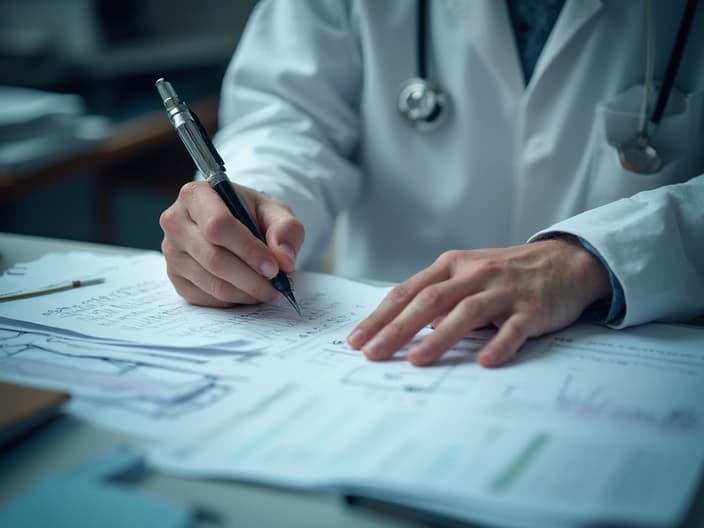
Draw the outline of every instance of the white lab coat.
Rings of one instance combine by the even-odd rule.
[[[221,130],[216,138],[232,179],[287,201],[305,225],[306,237],[299,262],[308,262],[327,245],[335,219],[343,212],[337,239],[337,272],[350,277],[401,280],[428,265],[445,250],[516,245],[557,230],[581,236],[598,250],[625,289],[626,312],[621,327],[652,320],[681,320],[704,312],[704,175],[704,119],[704,6],[699,6],[666,116],[652,138],[667,163],[660,173],[648,176],[626,173],[618,163],[616,146],[635,133],[645,68],[645,17],[641,0],[567,0],[526,87],[505,2],[496,0],[432,0],[428,74],[447,90],[453,106],[446,122],[436,131],[421,133],[406,125],[395,103],[401,82],[416,74],[416,1],[404,0],[263,0],[254,11],[225,79],[222,94]],[[655,82],[662,80],[685,1],[655,0]]]

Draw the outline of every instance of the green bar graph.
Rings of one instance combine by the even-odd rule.
[[[491,488],[493,492],[500,493],[506,491],[544,447],[549,439],[548,433],[541,433],[534,436],[526,446],[517,455],[491,482]]]

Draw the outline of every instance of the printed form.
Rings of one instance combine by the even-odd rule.
[[[165,276],[162,257],[147,254],[106,275],[106,284],[0,305],[0,377],[29,378],[62,387],[74,368],[73,389],[84,393],[78,415],[97,422],[108,408],[125,430],[146,428],[156,440],[149,459],[160,469],[183,475],[242,479],[303,488],[333,488],[467,519],[519,526],[609,522],[645,526],[673,525],[683,516],[704,468],[704,329],[693,327],[655,324],[619,331],[583,323],[527,343],[509,367],[485,370],[473,358],[492,332],[486,329],[467,336],[433,367],[415,368],[398,355],[388,362],[371,362],[345,344],[345,336],[384,296],[388,290],[321,274],[299,273],[295,276],[296,297],[302,302],[303,320],[285,302],[220,311],[187,305],[174,293]],[[121,406],[119,392],[129,396]]]
[[[376,305],[385,290],[370,287],[360,291],[353,282],[322,275],[299,274],[294,285],[297,293],[311,291],[308,282],[313,281],[316,288],[300,300],[304,318],[293,317],[285,300],[252,308],[243,307],[224,310],[190,305],[177,294],[166,276],[164,259],[159,253],[148,253],[134,257],[93,256],[93,271],[86,266],[80,266],[80,279],[104,277],[105,283],[54,294],[0,303],[0,318],[109,341],[123,341],[165,347],[200,347],[226,343],[231,347],[243,348],[274,343],[280,347],[299,343],[329,328],[346,326],[362,318],[366,310]],[[0,278],[0,290],[19,291],[31,284],[42,286],[60,281],[51,279],[52,270],[71,269],[64,263],[76,259],[83,264],[87,259],[82,252],[67,256],[53,255],[32,263],[15,266],[24,275],[21,282],[12,276]],[[339,291],[340,285],[344,285],[344,291]]]
[[[294,374],[285,395],[265,412],[221,425],[171,450],[162,450],[154,457],[160,467],[188,475],[235,477],[305,487],[340,487],[364,495],[390,498],[472,520],[505,518],[514,508],[517,518],[558,519],[583,522],[626,522],[641,526],[670,524],[684,513],[701,474],[704,453],[704,333],[679,327],[654,325],[620,332],[586,325],[529,342],[511,367],[489,370],[478,366],[472,359],[483,338],[467,339],[452,355],[433,368],[415,368],[405,362],[371,363],[350,355],[350,350],[327,339],[276,364]]]

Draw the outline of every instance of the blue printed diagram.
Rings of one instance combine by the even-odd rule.
[[[346,374],[342,380],[343,384],[368,388],[411,393],[423,393],[427,394],[440,392],[465,391],[468,385],[460,383],[450,383],[454,368],[467,360],[456,359],[454,365],[446,365],[423,368],[418,368],[399,361],[391,364],[382,364],[374,363],[357,367]]]
[[[115,408],[153,420],[167,420],[203,410],[227,396],[233,389],[233,384],[220,381],[215,377],[187,370],[195,361],[184,356],[170,355],[168,368],[158,359],[159,353],[140,350],[138,355],[117,347],[75,339],[46,335],[29,331],[0,328],[0,374],[4,379],[31,383],[68,390],[81,399],[101,408]],[[121,354],[130,359],[115,358]]]
[[[351,369],[342,378],[342,383],[351,386],[358,386],[374,389],[409,393],[432,394],[444,393],[448,394],[463,393],[469,390],[477,376],[477,371],[470,366],[475,362],[474,356],[485,342],[484,337],[470,337],[462,340],[432,366],[419,368],[409,364],[402,356],[385,362],[366,362]],[[349,353],[340,349],[337,354]],[[359,357],[362,352],[353,352]],[[403,356],[404,350],[398,355]]]
[[[601,423],[612,427],[633,428],[671,433],[693,431],[703,428],[701,410],[691,405],[661,405],[645,402],[635,394],[625,389],[617,390],[607,382],[603,383],[595,382],[590,378],[580,376],[579,371],[571,372],[567,370],[549,382],[541,382],[519,384],[510,382],[483,391],[487,403],[482,409],[488,415],[519,419],[543,416],[553,416],[555,420],[570,420],[576,424],[588,424]]]
[[[600,419],[624,426],[642,427],[671,432],[697,430],[701,425],[701,419],[696,409],[690,406],[656,409],[626,401],[621,402],[612,395],[608,394],[604,386],[599,384],[580,388],[572,374],[567,374],[554,401],[556,409],[563,414],[573,415],[582,419]]]

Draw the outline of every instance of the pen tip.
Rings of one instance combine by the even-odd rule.
[[[299,316],[299,317],[303,318],[302,312],[292,292],[284,292],[284,296],[295,310]]]

